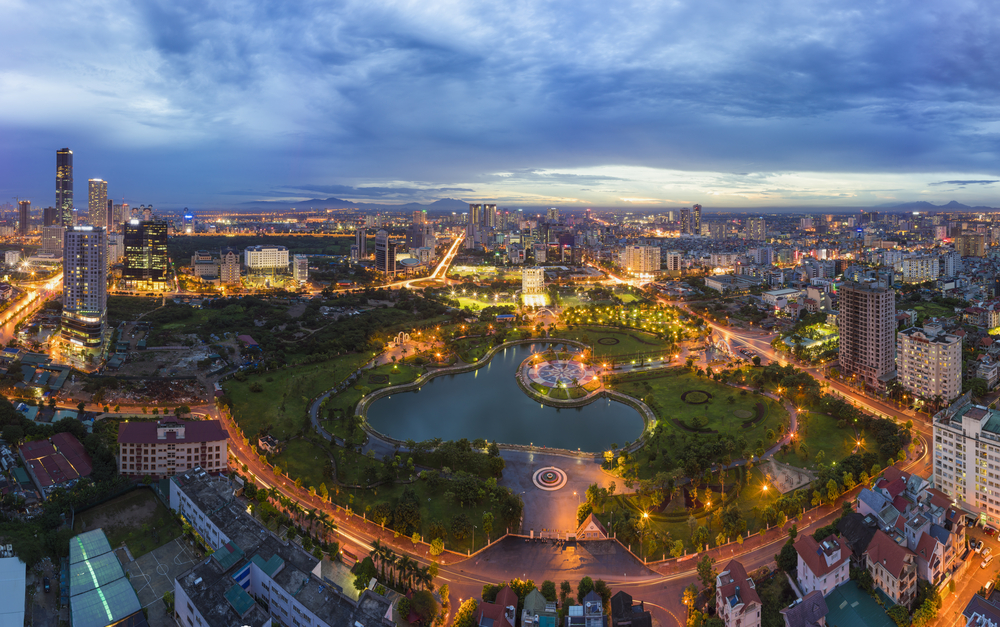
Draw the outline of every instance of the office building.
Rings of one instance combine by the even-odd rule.
[[[694,234],[702,234],[702,223],[701,219],[702,213],[702,207],[699,203],[692,206],[691,217],[691,232]]]
[[[680,230],[681,234],[691,234],[691,214],[690,209],[682,208],[680,214]]]
[[[654,246],[626,246],[621,255],[620,263],[622,268],[631,275],[650,275],[660,270],[661,252],[661,248]]]
[[[191,260],[192,274],[196,277],[213,280],[219,276],[219,260],[215,258],[210,251],[204,250],[199,250],[194,253]]]
[[[188,627],[259,627],[282,625],[288,627],[388,627],[393,625],[391,604],[387,598],[371,590],[363,590],[355,600],[329,581],[331,565],[312,556],[294,542],[280,540],[251,517],[235,496],[235,485],[224,477],[212,477],[196,469],[187,473],[178,473],[169,479],[169,506],[187,521],[213,551],[211,557],[200,560],[174,580],[175,609],[178,624]]]
[[[218,420],[182,421],[171,416],[155,422],[132,421],[122,423],[118,430],[118,468],[122,475],[132,477],[150,476],[155,479],[164,478],[190,471],[199,466],[208,473],[217,474],[226,470],[228,461],[228,436],[225,429]]]
[[[544,278],[544,269],[537,267],[527,267],[522,269],[522,295],[529,295],[544,293],[545,289]]]
[[[59,224],[54,226],[42,226],[41,253],[54,255],[56,257],[61,257],[63,253],[64,236],[66,229]]]
[[[220,266],[219,268],[220,282],[225,285],[239,285],[241,281],[240,266],[240,256],[238,252],[235,248],[225,248],[221,250],[220,259]]]
[[[163,289],[168,273],[167,239],[168,225],[165,221],[132,219],[124,225],[123,239],[124,247],[124,266],[122,272],[122,278],[128,286],[143,289]]]
[[[384,230],[379,230],[376,235],[375,242],[375,269],[379,272],[391,276],[395,275],[396,267],[396,244],[390,240],[388,233]]]
[[[107,202],[108,204],[107,191],[107,182],[101,179],[89,179],[88,210],[88,223],[94,226],[108,227],[108,223]]]
[[[107,294],[107,233],[103,227],[75,226],[66,230],[64,242],[62,337],[73,344],[90,348],[100,346],[106,320]]]
[[[434,248],[436,245],[436,240],[432,224],[422,223],[414,223],[408,229],[406,243],[408,249],[412,251],[424,247]]]
[[[961,394],[962,388],[962,337],[944,333],[940,323],[926,323],[923,328],[913,327],[897,333],[896,362],[898,382],[907,390],[913,394],[926,400],[932,400],[938,397],[948,402]]]
[[[122,261],[124,254],[124,236],[120,233],[108,233],[108,266],[109,268]]]
[[[884,389],[887,382],[894,376],[895,364],[895,293],[893,289],[884,286],[884,282],[867,281],[863,282],[848,281],[839,290],[839,314],[837,320],[839,331],[839,357],[841,374],[876,390]]]
[[[73,152],[68,148],[64,148],[57,151],[56,192],[56,208],[59,213],[59,218],[62,226],[69,227],[73,225]]]
[[[30,232],[30,208],[31,204],[30,200],[20,200],[18,203],[18,232],[19,236],[24,237],[28,236]]]
[[[59,218],[59,213],[55,207],[45,207],[42,212],[43,216],[43,220],[42,221],[43,227],[57,226],[61,226],[61,222]]]
[[[747,239],[758,241],[767,241],[766,220],[762,217],[756,217],[754,218],[749,218],[747,225]]]
[[[357,229],[355,232],[355,246],[357,246],[357,259],[364,259],[368,257],[367,248],[367,230],[363,227]]]
[[[954,241],[955,249],[963,257],[981,257],[985,256],[985,235],[978,233],[965,233],[956,237]]]
[[[309,279],[309,271],[308,256],[304,255],[294,255],[293,260],[293,279],[298,285],[303,286],[307,284]]]
[[[560,213],[558,208],[552,208],[547,209],[547,222],[555,224],[559,222]]]
[[[120,232],[124,223],[130,215],[130,210],[127,203],[113,205],[112,215],[111,220],[112,224],[111,229],[116,232]]]
[[[283,246],[267,245],[254,245],[246,248],[244,252],[244,263],[250,272],[264,272],[287,271],[289,264],[289,252],[287,248]]]

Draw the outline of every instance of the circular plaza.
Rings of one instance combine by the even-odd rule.
[[[530,382],[550,388],[569,387],[582,387],[595,381],[598,375],[597,369],[575,360],[554,358],[550,359],[542,359],[530,358],[524,371],[526,379]]]

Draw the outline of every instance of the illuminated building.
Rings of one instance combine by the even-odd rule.
[[[683,207],[680,214],[681,234],[688,234],[692,233],[691,226],[691,213],[689,209]]]
[[[529,267],[522,270],[522,298],[525,306],[543,306],[547,303],[545,292],[544,273],[544,269],[539,267]]]
[[[375,265],[377,271],[391,276],[395,274],[396,258],[396,244],[389,239],[388,233],[384,230],[377,231],[375,242]]]
[[[221,250],[220,269],[220,277],[221,283],[231,285],[240,283],[240,257],[238,251],[233,248],[226,248]]]
[[[289,263],[289,253],[287,248],[283,246],[267,245],[257,245],[248,247],[244,251],[244,262],[247,268],[252,272],[272,272],[276,270],[287,271]]]
[[[60,258],[63,254],[64,236],[66,229],[60,225],[42,226],[42,247],[40,252],[53,255]]]
[[[944,333],[940,323],[926,323],[923,328],[913,327],[897,333],[896,362],[898,379],[903,388],[924,399],[931,400],[939,396],[945,401],[949,402],[961,394],[962,386],[962,339],[958,336]]]
[[[694,234],[701,234],[701,222],[702,206],[699,204],[695,204],[692,209],[691,218],[691,232]]]
[[[106,318],[107,284],[107,233],[103,227],[75,226],[66,230],[64,242],[62,337],[75,345],[89,347],[100,346]]]
[[[101,179],[89,179],[89,185],[88,220],[91,225],[105,227],[108,225],[107,203],[107,182]]]
[[[148,289],[163,289],[167,278],[168,265],[167,248],[167,234],[168,226],[166,222],[151,220],[145,221],[134,219],[124,225],[124,266],[122,276],[127,286]]]
[[[367,248],[367,233],[366,229],[362,227],[357,229],[355,232],[355,244],[357,247],[358,255],[357,259],[364,259],[368,257]]]
[[[895,372],[895,292],[883,282],[867,281],[863,282],[846,282],[839,289],[839,314],[837,320],[839,331],[839,357],[841,373],[847,377],[856,376],[858,381],[874,389],[883,389],[887,379]]]
[[[767,238],[766,223],[764,217],[758,217],[748,219],[747,232],[747,239],[758,241],[765,241]]]
[[[620,261],[622,268],[633,275],[649,275],[660,270],[661,256],[661,251],[659,247],[653,246],[626,246],[621,255]]]
[[[57,208],[53,207],[45,207],[43,210],[43,227],[61,226],[61,222],[59,218],[59,214]],[[62,245],[60,243],[60,250]]]
[[[20,236],[25,237],[30,233],[30,200],[22,200],[18,202],[18,232]]]
[[[954,241],[956,251],[958,251],[962,257],[981,257],[985,256],[985,235],[977,233],[966,233],[956,237]]]
[[[308,259],[307,255],[294,255],[293,260],[293,278],[300,286],[308,283],[309,272]]]
[[[68,227],[73,225],[73,152],[68,148],[64,148],[57,151],[56,194],[56,206],[62,226]]]

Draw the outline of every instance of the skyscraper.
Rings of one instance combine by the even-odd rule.
[[[427,221],[426,210],[416,210],[412,212],[412,223],[416,225],[417,224],[425,224]]]
[[[847,282],[839,289],[839,357],[841,373],[849,377],[854,376],[871,389],[883,389],[886,382],[885,378],[895,370],[895,291],[879,281]]]
[[[107,286],[107,242],[105,229],[101,227],[77,226],[66,230],[64,244],[64,272],[62,326],[61,334],[64,339],[78,346],[93,347],[100,346],[106,318]]]
[[[758,241],[766,241],[767,236],[766,231],[766,223],[764,217],[757,217],[748,219],[747,232],[747,239]]]
[[[681,209],[680,218],[681,234],[691,234],[691,214],[688,208]]]
[[[92,226],[108,227],[107,206],[107,182],[102,179],[89,179],[88,210],[88,221]]]
[[[396,259],[396,244],[390,241],[388,233],[384,230],[379,230],[376,235],[375,242],[375,258],[376,271],[386,274],[391,276],[395,274]]]
[[[167,234],[168,226],[166,222],[155,220],[144,221],[130,220],[124,227],[124,263],[122,277],[129,286],[153,289],[161,289],[167,277],[168,264],[167,249]]]
[[[56,207],[47,207],[43,209],[43,227],[61,226],[61,222],[58,211]],[[62,245],[60,244],[60,250]]]
[[[358,259],[363,259],[367,258],[367,233],[365,227],[360,227],[355,232],[355,244],[357,247],[358,255]]]
[[[469,204],[469,216],[468,223],[477,227],[481,226],[482,218],[483,205],[479,204]]]
[[[28,236],[30,229],[30,200],[20,200],[18,203],[18,234],[22,237]]]
[[[60,221],[62,225],[68,227],[73,225],[73,152],[68,148],[64,148],[57,151],[56,194],[56,207],[59,212]]]
[[[692,209],[691,226],[691,232],[696,235],[701,234],[701,222],[702,206],[699,204],[695,204]]]

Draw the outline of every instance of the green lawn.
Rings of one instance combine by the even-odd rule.
[[[78,533],[99,527],[103,529],[112,548],[116,548],[124,542],[134,557],[139,557],[178,537],[183,533],[181,526],[172,513],[156,496],[150,489],[139,488],[76,515],[74,529]]]
[[[774,456],[777,461],[802,468],[816,468],[815,457],[820,451],[824,452],[824,463],[829,463],[843,459],[851,454],[855,445],[855,437],[853,428],[841,429],[837,427],[837,421],[829,415],[809,412],[800,415],[800,422],[795,439],[794,450],[786,454],[779,452]],[[800,445],[804,442],[807,446],[808,455],[804,460],[800,452]]]
[[[272,436],[284,441],[301,430],[307,415],[307,404],[310,399],[332,387],[370,359],[368,354],[350,354],[324,362],[250,375],[244,383],[232,379],[225,384],[224,389],[233,402],[233,415],[243,431],[251,437],[257,434],[262,428],[269,427]],[[258,383],[263,387],[261,392],[253,393],[248,389],[252,383]]]
[[[630,329],[621,330],[582,326],[575,326],[571,329],[565,329],[561,328],[554,333],[559,337],[581,341],[592,346],[596,357],[651,352],[668,349],[670,342],[663,340],[652,334]]]
[[[424,371],[423,367],[407,363],[405,364],[385,364],[376,368],[366,371],[359,382],[329,399],[326,405],[327,414],[323,418],[323,426],[331,433],[341,438],[347,436],[345,423],[342,418],[352,416],[355,409],[362,397],[371,392],[392,385],[398,385],[411,382],[417,379]],[[373,383],[372,379],[380,382],[383,375],[389,378],[386,382]],[[327,418],[332,414],[338,416],[333,419]]]
[[[931,302],[923,302],[923,303],[913,306],[913,310],[917,311],[920,316],[925,317],[950,317],[955,315],[953,308],[935,303]]]
[[[472,363],[481,359],[486,355],[492,347],[492,338],[488,336],[479,337],[464,338],[455,342],[459,358],[466,363]]]

